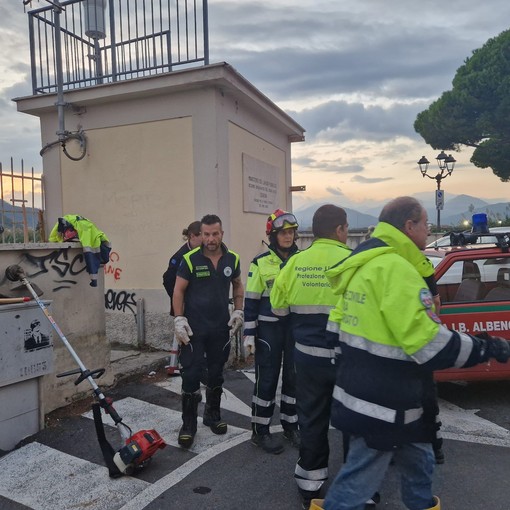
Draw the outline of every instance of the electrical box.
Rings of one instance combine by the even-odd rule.
[[[53,371],[53,342],[51,325],[37,304],[29,302],[20,304],[0,305],[0,449],[7,451],[13,448],[18,442],[40,430],[39,378]],[[45,300],[45,306],[50,307],[50,302]]]

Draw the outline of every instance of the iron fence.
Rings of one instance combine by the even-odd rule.
[[[0,243],[15,243],[44,242],[45,238],[43,217],[44,213],[44,185],[43,174],[35,172],[33,167],[29,170],[25,169],[22,159],[19,172],[15,172],[13,160],[11,157],[9,169],[5,169],[0,161]]]
[[[175,69],[209,63],[208,28],[208,13],[207,0],[69,0],[57,2],[28,12],[33,95],[61,91],[168,72]]]

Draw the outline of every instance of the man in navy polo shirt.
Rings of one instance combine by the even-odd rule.
[[[222,222],[217,215],[205,215],[201,221],[202,245],[185,254],[178,270],[172,301],[175,313],[174,325],[176,337],[179,343],[179,360],[181,365],[182,387],[182,415],[183,425],[179,432],[178,443],[187,448],[192,445],[197,428],[197,416],[198,404],[201,400],[200,385],[204,356],[207,362],[208,375],[203,423],[216,434],[226,434],[227,424],[221,419],[220,404],[223,381],[223,367],[229,356],[232,336],[243,327],[243,311],[244,291],[240,276],[240,262],[238,254],[228,249],[222,242],[223,237]],[[235,310],[230,315],[229,306],[229,297],[231,286]]]

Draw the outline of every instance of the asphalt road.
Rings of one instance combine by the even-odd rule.
[[[292,477],[298,452],[288,444],[281,455],[268,455],[250,443],[250,404],[253,385],[253,371],[228,370],[226,374],[224,409],[222,414],[229,424],[227,436],[216,436],[200,422],[195,442],[190,452],[179,448],[176,441],[180,423],[180,378],[168,378],[163,374],[131,381],[108,393],[115,400],[117,410],[133,430],[156,428],[169,445],[155,455],[151,464],[135,476],[112,480],[108,477],[96,440],[88,401],[51,414],[47,428],[29,439],[19,448],[0,458],[0,510],[126,510],[267,509],[298,510],[301,504]],[[441,498],[443,509],[506,510],[510,509],[510,382],[492,382],[463,385],[447,383],[440,385],[439,390],[446,460],[445,464],[436,468],[435,491]],[[381,490],[382,501],[377,508],[400,510],[405,508],[399,500],[398,469],[391,466]],[[340,469],[342,455],[341,436],[336,430],[330,430],[330,478]],[[120,445],[116,428],[108,426],[108,436],[113,445]],[[275,433],[281,434],[281,428],[276,424]],[[200,403],[199,415],[204,408]]]

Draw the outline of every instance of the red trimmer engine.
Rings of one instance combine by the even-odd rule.
[[[120,471],[124,473],[128,472],[131,466],[143,467],[150,460],[157,450],[166,446],[160,435],[154,430],[141,430],[133,435],[126,441],[126,445],[119,450],[113,457],[113,461]]]

